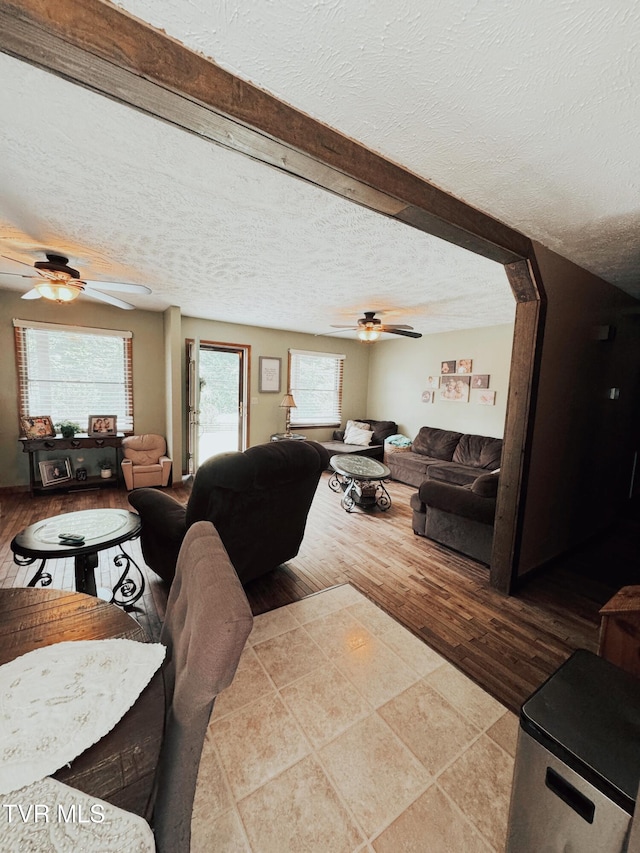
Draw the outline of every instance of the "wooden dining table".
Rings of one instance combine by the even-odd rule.
[[[165,704],[162,671],[158,670],[130,709],[107,735],[53,775],[59,781],[148,819],[149,804],[163,733]],[[37,588],[0,589],[0,665],[36,649],[65,641],[123,638],[141,642],[149,642],[146,632],[131,616],[115,605],[83,593]]]

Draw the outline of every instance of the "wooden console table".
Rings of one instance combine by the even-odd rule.
[[[124,434],[91,436],[84,434],[78,434],[71,438],[55,437],[47,437],[34,439],[24,438],[19,439],[24,452],[29,454],[29,466],[30,488],[31,495],[62,491],[92,489],[120,485],[120,463],[119,452]],[[109,448],[114,454],[115,477],[107,478],[93,476],[81,481],[73,479],[56,484],[45,486],[36,477],[37,456],[41,453],[61,453],[65,451],[80,451]]]

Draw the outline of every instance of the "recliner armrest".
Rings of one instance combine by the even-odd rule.
[[[165,488],[168,484],[171,472],[172,463],[170,458],[166,456],[162,456],[158,459],[162,469],[162,481],[161,485]]]
[[[495,516],[496,504],[496,497],[484,497],[473,492],[471,486],[460,486],[435,480],[425,480],[419,488],[418,493],[420,500],[425,504],[427,508],[432,507],[454,515],[459,515],[486,524],[493,524]]]
[[[132,465],[132,461],[128,459],[123,459],[121,462],[121,468],[125,482],[125,485],[128,491],[133,490],[133,480]]]

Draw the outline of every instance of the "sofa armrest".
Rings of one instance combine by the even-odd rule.
[[[431,507],[489,525],[493,524],[495,516],[496,502],[495,497],[484,497],[472,491],[472,487],[455,485],[435,480],[425,480],[419,489],[418,494],[421,501],[426,505],[427,509]]]

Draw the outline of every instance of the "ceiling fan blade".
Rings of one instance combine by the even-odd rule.
[[[16,263],[27,266],[33,271],[34,269],[32,264],[28,264],[11,257],[3,255],[0,255],[0,257],[4,258],[13,262]]]
[[[399,328],[384,328],[383,331],[395,334],[417,339],[422,337],[422,334],[417,332],[404,330]]]
[[[336,331],[325,332],[321,333],[315,333],[315,336],[324,336],[340,334],[350,330],[355,330],[356,327],[350,327],[340,327],[336,329]]]
[[[382,329],[386,331],[399,330],[397,329],[404,330],[413,330],[412,326],[404,324],[395,324],[391,325],[384,325]]]
[[[332,328],[339,329],[350,329],[354,330],[358,328],[358,326],[348,325],[340,325],[330,324],[331,329]]]
[[[23,277],[43,277],[39,270],[35,269],[32,265],[4,255],[0,255],[0,257],[4,258],[11,261],[28,267],[31,269],[32,275],[28,276],[22,274],[14,273],[1,273],[7,275],[23,275]]]
[[[148,287],[143,285],[131,283],[103,281],[94,281],[86,279],[81,279],[87,286],[102,289],[109,291],[145,294],[149,294],[153,291]]]
[[[34,288],[21,295],[21,298],[28,300],[40,299],[41,295],[37,289]]]
[[[2,271],[0,271],[0,275],[5,276],[21,277],[27,279],[35,279],[40,277],[40,275],[28,275],[20,273],[13,273]]]
[[[89,287],[84,287],[83,294],[95,299],[126,310],[132,310],[136,307],[129,303],[107,294],[102,293]]]

